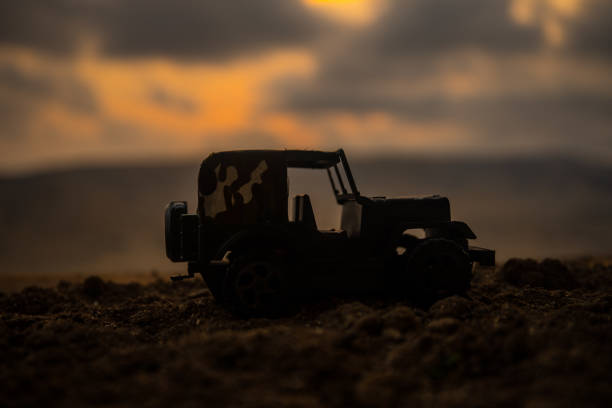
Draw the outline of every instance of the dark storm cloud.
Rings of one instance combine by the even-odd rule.
[[[351,89],[338,89],[324,93],[314,93],[294,101],[293,108],[306,115],[314,115],[326,111],[341,111],[362,114],[374,111],[388,113],[407,120],[428,122],[447,121],[488,124],[492,126],[496,124],[514,128],[530,125],[538,125],[568,123],[576,120],[598,122],[609,121],[612,116],[612,93],[594,93],[577,89],[569,91],[563,90],[544,92],[487,95],[473,96],[469,98],[450,98],[445,95],[433,93],[426,95],[400,96],[368,88],[355,87]]]
[[[0,120],[2,124],[0,131],[0,142],[15,142],[20,141],[22,131],[24,124],[29,119],[31,114],[37,107],[20,98],[18,99],[12,98],[8,95],[0,93]]]
[[[15,45],[22,45],[39,49],[52,53],[66,53],[74,49],[83,30],[89,24],[84,17],[92,13],[87,11],[90,7],[88,1],[78,2],[67,0],[20,0],[18,1],[4,1],[0,3],[0,44]]]
[[[2,125],[0,132],[0,138],[5,141],[15,141],[21,138],[25,129],[30,124],[36,113],[47,103],[51,102],[60,104],[77,113],[88,114],[96,112],[97,104],[88,87],[78,81],[72,76],[55,74],[50,72],[45,74],[37,74],[27,73],[8,63],[0,63],[0,121]]]
[[[49,100],[55,100],[67,106],[72,110],[82,113],[93,113],[97,108],[96,101],[88,87],[69,74],[56,74],[51,72],[34,74],[26,72],[11,64],[5,63],[0,65],[0,90],[3,95],[3,104],[11,104],[11,99],[28,99],[33,106]]]
[[[372,45],[379,53],[387,55],[439,52],[464,48],[473,48],[504,52],[531,49],[538,46],[542,37],[536,28],[519,26],[511,20],[508,14],[508,1],[476,0],[393,0],[387,12],[368,34]]]
[[[222,57],[242,52],[250,52],[273,46],[291,45],[305,43],[312,39],[322,27],[322,23],[314,18],[297,0],[286,0],[180,1],[146,0],[128,1],[124,0],[105,14],[101,24],[105,32],[106,47],[109,52],[125,55],[154,54],[189,56],[211,56]]]
[[[537,21],[530,25],[520,25],[512,20],[509,1],[475,0],[395,0],[377,22],[358,33],[342,47],[326,54],[316,77],[308,83],[295,85],[285,83],[275,84],[287,95],[281,108],[313,117],[322,114],[338,112],[361,114],[372,112],[385,112],[402,121],[429,124],[445,123],[468,132],[473,140],[480,140],[483,146],[493,147],[501,143],[527,146],[539,143],[553,149],[561,146],[577,151],[609,151],[609,130],[612,125],[612,90],[607,77],[580,81],[580,61],[589,66],[595,55],[599,63],[610,64],[612,3],[604,0],[587,2],[583,12],[562,20],[566,42],[550,54],[551,46]],[[480,83],[466,85],[476,88],[461,96],[453,93],[445,79],[454,74],[473,82],[479,69],[483,69],[485,74]],[[550,79],[540,72],[543,61],[537,59],[547,53],[554,56]],[[555,72],[557,67],[571,61],[572,65]],[[595,81],[601,83],[602,87],[584,86]]]
[[[0,121],[2,125],[0,132],[0,141],[17,141],[21,132],[20,129],[27,123],[30,115],[38,109],[40,105],[40,97],[47,96],[51,93],[52,86],[50,82],[35,78],[28,77],[11,65],[5,64],[0,64]]]
[[[308,111],[334,109],[361,111],[371,109],[380,110],[386,106],[393,107],[403,102],[389,93],[388,84],[394,80],[419,82],[431,77],[440,69],[439,57],[452,53],[475,50],[489,54],[502,55],[533,52],[542,46],[544,40],[538,28],[517,25],[508,14],[510,1],[474,0],[391,0],[387,9],[377,22],[355,34],[342,49],[324,55],[321,71],[313,83],[291,89],[287,93],[287,105],[291,108]]]
[[[29,75],[10,64],[5,63],[0,65],[0,86],[4,89],[9,88],[17,91],[40,96],[48,96],[51,92],[54,84],[48,79],[38,77]]]
[[[568,89],[567,85],[560,83],[558,94],[537,94],[538,82],[512,97],[502,94],[491,95],[479,106],[483,98],[477,95],[475,101],[463,97],[459,102],[444,95],[444,85],[430,84],[432,94],[415,98],[411,92],[411,85],[418,86],[424,81],[443,79],[450,62],[454,71],[469,74],[473,69],[470,58],[460,58],[462,52],[476,51],[495,62],[500,57],[535,57],[546,47],[546,40],[537,26],[517,25],[509,14],[510,2],[485,0],[394,0],[378,22],[357,34],[341,49],[324,56],[322,67],[317,76],[312,82],[298,86],[277,84],[287,94],[285,107],[308,114],[329,111],[344,111],[351,112],[384,111],[412,119],[422,118],[427,119],[457,114],[468,115],[471,110],[503,105],[512,110],[521,110],[522,106],[549,109],[554,102],[556,113],[563,107],[573,111],[604,110],[609,97],[608,93],[590,96],[588,91]],[[605,33],[611,29],[603,21],[612,18],[612,4],[601,1],[568,24],[569,45],[556,55],[580,58],[578,51],[591,49],[604,50],[609,44]],[[503,69],[502,77],[524,85],[529,78],[522,79],[508,68],[497,62],[488,69]]]
[[[612,59],[612,2],[608,0],[592,0],[586,3],[587,7],[584,7],[582,12],[577,19],[570,20],[567,24],[567,35],[568,49],[577,54],[584,54],[601,57],[607,59]]]
[[[492,53],[525,52],[534,52],[547,45],[543,29],[539,24],[518,24],[510,15],[512,0],[391,0],[387,11],[378,22],[364,33],[359,40],[361,46],[371,47],[374,53],[385,56],[397,55],[401,56],[461,50],[465,48],[481,50]],[[587,52],[605,57],[612,57],[612,3],[608,0],[586,0],[576,15],[561,17],[562,24],[566,31],[567,41],[566,52],[577,53]],[[547,5],[541,4],[538,9],[541,14]]]
[[[195,58],[223,58],[246,52],[255,52],[264,48],[287,45],[304,44],[316,37],[326,23],[316,18],[296,0],[235,0],[229,1],[207,0],[104,0],[38,0],[3,1],[0,11],[0,43],[24,45],[55,53],[71,53],[88,35],[100,41],[104,51],[117,56],[161,56]]]
[[[463,102],[451,103],[447,101],[439,104],[445,108],[429,111],[431,120],[448,119],[469,125],[492,142],[499,139],[510,138],[522,139],[527,142],[531,140],[550,141],[553,148],[555,141],[572,141],[576,143],[577,151],[581,149],[580,144],[600,143],[609,138],[607,132],[602,135],[600,130],[611,125],[612,103],[612,95],[595,93],[577,90],[571,91],[558,90],[550,93],[535,92],[530,94],[504,95],[471,99]],[[607,148],[608,143],[601,146]]]

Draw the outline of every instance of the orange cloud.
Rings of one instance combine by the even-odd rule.
[[[99,131],[99,126],[95,119],[88,115],[80,114],[58,104],[48,103],[39,111],[39,119],[31,125],[33,134],[43,135],[51,128],[56,132],[61,134],[76,141],[96,138]]]
[[[102,114],[110,118],[146,128],[171,132],[188,137],[201,137],[203,134],[242,131],[251,127],[259,106],[266,100],[262,90],[269,81],[288,75],[293,76],[310,75],[314,69],[314,60],[307,53],[296,51],[287,51],[271,54],[260,59],[234,62],[228,65],[195,64],[181,63],[164,60],[149,60],[133,61],[102,59],[90,56],[81,58],[77,64],[77,74],[92,88],[102,107]],[[172,108],[155,100],[151,94],[155,90],[160,90],[176,98],[187,101],[193,109],[184,110]]]
[[[301,0],[305,5],[337,21],[354,25],[365,25],[371,23],[377,18],[381,11],[383,3],[381,0]]]
[[[316,143],[316,136],[295,119],[268,112],[266,106],[273,102],[274,95],[267,91],[272,82],[279,80],[293,80],[312,75],[316,68],[314,57],[303,50],[280,50],[248,59],[237,60],[223,64],[190,63],[160,59],[137,59],[133,60],[105,58],[91,50],[82,53],[73,59],[63,59],[33,52],[24,48],[0,48],[0,63],[9,64],[25,75],[46,80],[52,83],[71,77],[87,88],[95,101],[95,110],[81,110],[65,103],[54,93],[29,101],[36,104],[30,111],[28,120],[21,123],[19,133],[10,139],[0,140],[0,147],[12,149],[11,158],[7,158],[1,167],[14,167],[18,164],[31,165],[39,158],[46,161],[72,160],[76,155],[115,156],[118,151],[125,157],[134,156],[147,152],[157,155],[189,154],[215,146],[224,146],[239,135],[268,134],[291,143]]]
[[[549,45],[556,47],[563,45],[565,41],[565,33],[564,24],[565,20],[573,18],[577,16],[584,5],[584,0],[514,0],[510,5],[509,13],[515,22],[522,25],[536,25],[540,27]]]
[[[295,148],[315,148],[322,143],[321,133],[306,123],[295,115],[282,113],[272,113],[264,115],[260,122],[260,126],[263,131],[274,136],[280,141],[286,145]]]

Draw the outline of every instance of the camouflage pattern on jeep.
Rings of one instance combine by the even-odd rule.
[[[288,196],[287,173],[282,152],[273,152],[246,154],[232,154],[232,152],[210,154],[202,163],[199,176],[198,211],[203,223],[217,223],[227,225],[239,225],[256,224],[268,222],[287,222],[287,208],[286,204]]]

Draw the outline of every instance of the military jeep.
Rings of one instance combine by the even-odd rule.
[[[196,214],[189,214],[186,201],[174,201],[167,206],[165,214],[166,254],[171,261],[188,263],[187,274],[171,277],[178,280],[201,274],[215,298],[233,311],[247,316],[277,313],[303,297],[312,295],[392,293],[414,299],[427,301],[454,294],[460,294],[469,289],[473,262],[494,266],[496,254],[491,250],[468,246],[468,240],[477,238],[465,222],[451,221],[449,200],[443,197],[405,198],[366,197],[360,194],[343,150],[330,152],[294,150],[249,150],[212,153],[202,162],[198,179],[198,206]],[[288,217],[288,168],[322,169],[326,171],[337,204],[341,206],[340,228],[335,230],[318,230],[309,195],[298,195],[293,198],[293,218]],[[416,230],[422,231],[421,237],[408,233]]]

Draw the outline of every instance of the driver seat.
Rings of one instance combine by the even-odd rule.
[[[296,195],[294,198],[294,222],[302,224],[314,230],[317,230],[317,226],[313,210],[309,196],[306,194],[302,195]]]

